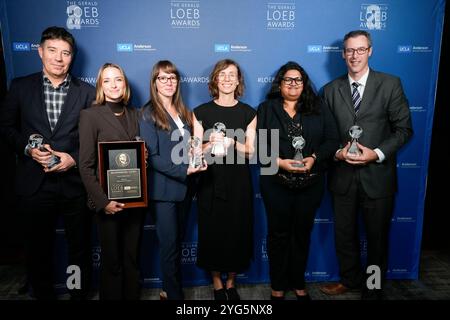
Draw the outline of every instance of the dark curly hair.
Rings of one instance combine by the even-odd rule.
[[[280,88],[282,80],[285,74],[290,70],[295,70],[299,71],[302,77],[303,81],[303,90],[297,103],[296,108],[297,111],[305,115],[319,112],[317,105],[318,96],[314,91],[312,87],[310,79],[307,73],[297,62],[290,61],[280,67],[272,83],[270,91],[267,95],[267,99],[283,99]]]

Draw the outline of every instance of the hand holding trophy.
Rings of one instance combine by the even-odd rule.
[[[214,141],[212,142],[213,146],[212,145],[211,155],[217,157],[222,157],[227,155],[227,148],[226,148],[224,140],[220,141]],[[224,139],[225,138],[226,132],[226,125],[220,122],[216,122],[213,127],[213,134],[220,135],[222,135]]]
[[[350,147],[349,148],[347,152],[349,154],[352,156],[360,156],[361,152],[357,145],[358,140],[361,136],[363,132],[363,129],[359,126],[355,125],[351,127],[350,126],[349,133],[350,137],[352,138]]]
[[[301,136],[295,136],[297,137],[293,137],[292,144],[295,150],[294,160],[297,160],[301,162],[297,164],[292,164],[293,167],[297,167],[299,168],[304,167],[302,150],[304,148],[305,144],[305,139]]]
[[[193,136],[192,135],[189,139],[188,143],[189,153],[189,166],[195,169],[200,168],[204,166],[204,158],[202,148],[202,143],[200,138]]]
[[[33,134],[29,136],[28,146],[33,149],[37,148],[41,151],[47,152],[51,152],[43,146],[43,136],[39,134]],[[47,168],[50,169],[52,168],[61,162],[61,158],[58,156],[54,154],[52,154],[50,159],[47,165]]]

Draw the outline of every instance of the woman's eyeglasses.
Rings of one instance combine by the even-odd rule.
[[[299,77],[294,78],[290,77],[285,77],[287,78],[282,78],[282,81],[287,85],[291,85],[296,84],[294,85],[299,85],[303,84],[303,79]]]
[[[170,80],[171,83],[177,83],[178,79],[174,76],[169,77],[165,76],[158,76],[157,79],[163,84],[165,84]]]

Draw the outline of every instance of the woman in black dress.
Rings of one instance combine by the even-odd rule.
[[[266,131],[279,131],[279,141],[268,140],[267,150],[278,149],[277,164],[279,168],[277,175],[260,175],[260,186],[268,221],[267,245],[272,293],[271,298],[275,300],[284,299],[284,295],[287,290],[294,289],[298,300],[309,300],[305,285],[304,275],[309,251],[310,237],[315,215],[323,197],[325,180],[324,175],[327,161],[333,156],[339,145],[336,123],[329,109],[313,91],[308,75],[302,67],[294,62],[288,62],[279,69],[266,100],[258,108],[258,137],[260,141],[267,141],[260,136]],[[302,150],[303,160],[296,157],[297,153],[293,146],[294,141],[304,141]],[[304,184],[300,178],[305,178],[308,182]]]
[[[198,254],[197,265],[211,272],[214,289],[214,299],[219,300],[239,300],[239,295],[235,287],[235,280],[236,272],[246,270],[249,266],[253,251],[253,193],[248,158],[253,155],[254,149],[256,122],[256,111],[248,105],[237,100],[244,92],[244,80],[239,65],[234,61],[227,59],[217,62],[210,76],[209,89],[213,100],[196,108],[194,112],[199,122],[201,122],[204,130],[204,150],[209,166],[208,170],[201,174],[198,195]],[[213,128],[218,122],[226,126],[226,133],[214,132]],[[222,281],[221,273],[227,273],[227,278],[225,286]]]

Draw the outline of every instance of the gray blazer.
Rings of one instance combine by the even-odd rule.
[[[396,153],[410,138],[413,133],[409,106],[399,78],[370,69],[363,97],[361,103],[356,122],[363,129],[363,133],[359,140],[362,145],[372,149],[379,148],[384,154],[386,158],[382,163],[374,162],[361,167],[350,165],[343,161],[336,161],[330,170],[329,181],[330,191],[339,194],[345,194],[351,184],[355,171],[359,170],[362,186],[370,198],[380,198],[393,195],[397,188],[396,161]],[[348,131],[355,121],[355,114],[351,97],[351,90],[347,74],[326,85],[323,89],[323,96],[325,103],[327,103],[337,122],[341,145],[345,146],[350,139]]]

